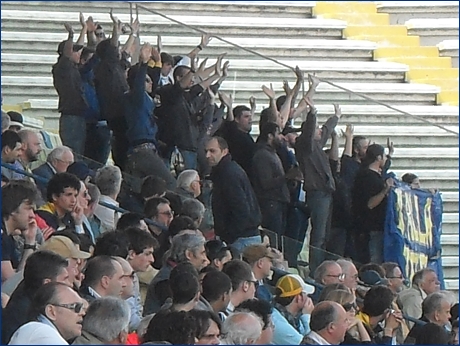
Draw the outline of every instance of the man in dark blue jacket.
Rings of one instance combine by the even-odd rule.
[[[237,251],[242,252],[246,246],[253,244],[261,243],[260,233],[258,229],[261,222],[261,215],[259,207],[254,191],[246,174],[242,168],[234,161],[229,153],[227,141],[220,137],[213,137],[206,145],[206,157],[212,169],[211,179],[213,183],[212,207],[215,224],[214,226],[216,235],[229,244],[231,244]]]

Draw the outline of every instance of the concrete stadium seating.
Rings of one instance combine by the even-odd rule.
[[[444,40],[438,44],[437,45],[441,57],[450,57],[452,61],[452,67],[454,67],[458,68],[459,66],[459,43],[458,39],[454,40]]]

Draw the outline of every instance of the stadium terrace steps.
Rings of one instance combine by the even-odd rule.
[[[452,67],[456,67],[457,69],[459,66],[459,41],[458,39],[456,40],[444,40],[438,44],[437,45],[439,52],[440,56],[447,57],[451,57],[452,63]]]
[[[412,1],[381,1],[377,2],[376,1],[378,13],[386,13],[390,15],[390,24],[403,24],[407,21],[414,18],[435,18],[433,19],[458,17],[459,7],[458,1],[438,1],[434,2],[430,1],[420,1],[416,2]]]

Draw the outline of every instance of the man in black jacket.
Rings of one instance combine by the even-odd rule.
[[[258,203],[254,192],[247,175],[241,167],[234,161],[229,153],[227,141],[220,137],[213,137],[206,145],[206,157],[209,164],[212,168],[211,178],[213,185],[212,208],[215,222],[214,226],[216,235],[239,251],[242,252],[245,247],[252,244],[260,243],[261,239],[258,227],[261,221],[261,215]]]

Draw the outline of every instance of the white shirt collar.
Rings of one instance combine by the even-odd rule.
[[[89,295],[90,293],[93,297],[97,298],[101,298],[101,295],[96,292],[95,290],[90,287],[88,287],[88,288]]]
[[[308,335],[309,338],[316,342],[320,345],[332,345],[328,342],[321,336],[317,333],[313,331],[311,331]]]

